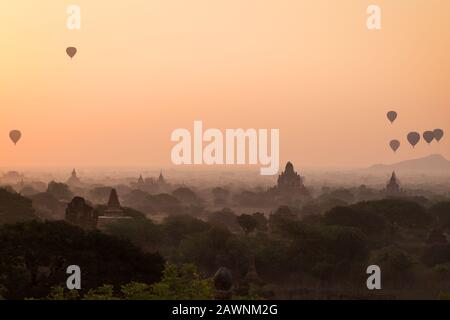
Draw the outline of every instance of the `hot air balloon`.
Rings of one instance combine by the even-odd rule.
[[[394,152],[396,152],[400,146],[400,142],[397,140],[391,140],[389,144],[391,148]]]
[[[434,137],[438,142],[439,142],[442,138],[444,134],[444,131],[441,129],[436,129],[433,131]]]
[[[20,131],[18,130],[12,130],[11,132],[10,130],[9,136],[13,143],[16,145],[17,143],[20,139],[22,135]]]
[[[433,131],[426,131],[423,133],[423,137],[425,141],[429,144],[433,141],[435,136],[434,135]]]
[[[396,119],[397,117],[397,113],[394,111],[390,111],[387,113],[387,117],[392,124]]]
[[[420,134],[416,132],[411,132],[407,134],[407,139],[412,146],[415,147],[420,140]]]
[[[73,58],[77,52],[77,49],[74,47],[67,47],[66,50],[67,55],[71,58]]]

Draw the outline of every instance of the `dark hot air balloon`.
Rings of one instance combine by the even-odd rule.
[[[77,49],[74,47],[67,47],[66,50],[67,55],[71,58],[73,58],[77,52]]]
[[[22,135],[20,131],[18,130],[12,130],[11,132],[10,130],[9,136],[13,143],[16,145],[17,143],[20,139]]]
[[[390,111],[387,113],[387,117],[392,124],[396,119],[397,117],[397,113],[394,111]]]
[[[420,140],[420,134],[416,132],[411,132],[407,134],[407,139],[412,146],[415,147]]]
[[[396,152],[400,146],[400,142],[397,140],[391,140],[389,144],[391,148],[394,152]]]
[[[423,137],[425,141],[429,144],[434,140],[434,135],[433,131],[426,131],[423,133]]]
[[[444,134],[444,131],[441,129],[436,129],[433,131],[434,137],[438,142],[439,142],[442,138]]]

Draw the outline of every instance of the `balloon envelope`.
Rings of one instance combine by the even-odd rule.
[[[73,58],[77,52],[77,49],[74,47],[67,47],[66,50],[67,55],[71,58]]]
[[[425,141],[429,144],[434,140],[434,135],[433,131],[426,131],[423,133],[423,137]]]
[[[441,129],[436,129],[433,131],[434,137],[438,142],[439,142],[442,138],[444,134],[444,131]]]
[[[390,146],[393,151],[396,152],[400,146],[400,142],[397,140],[394,140],[390,141]]]
[[[390,121],[392,123],[396,120],[397,116],[397,113],[394,111],[390,111],[387,113],[387,117]]]
[[[416,132],[411,132],[407,135],[407,139],[412,146],[415,147],[415,146],[420,140],[420,134]]]
[[[9,136],[13,143],[15,144],[20,140],[21,136],[21,132],[18,130],[12,130],[11,132],[10,130]]]

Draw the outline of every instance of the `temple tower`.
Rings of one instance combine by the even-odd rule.
[[[277,190],[280,194],[285,195],[308,195],[308,191],[304,185],[302,177],[295,171],[293,166],[291,162],[287,162],[284,172],[279,175],[277,183]]]
[[[393,171],[391,177],[388,182],[386,186],[386,194],[389,196],[395,196],[400,194],[401,192],[400,187],[395,171]]]
[[[116,190],[113,188],[111,190],[106,210],[105,209],[104,214],[107,216],[115,216],[122,215],[123,211],[120,204]]]
[[[72,186],[81,184],[81,182],[79,178],[78,179],[76,171],[74,168],[71,174],[71,177],[67,180],[67,184]]]

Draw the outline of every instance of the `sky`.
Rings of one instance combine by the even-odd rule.
[[[27,1],[0,1],[0,167],[171,166],[170,152],[175,143],[170,141],[171,132],[179,127],[193,130],[193,120],[202,120],[205,128],[280,129],[280,162],[291,160],[297,166],[339,167],[366,166],[376,163],[389,163],[439,153],[450,159],[449,139],[429,145],[421,143],[413,149],[406,142],[407,132],[441,128],[450,135],[450,1],[428,0],[316,0],[312,1],[290,0],[269,1],[261,0],[180,0],[74,1],[29,0]],[[383,29],[376,31],[366,29],[367,7],[373,3],[381,7]],[[66,29],[66,8],[70,3],[81,6],[81,30]],[[22,130],[23,137],[15,147],[7,134],[14,129]],[[390,139],[399,139],[402,145],[395,155],[388,147]],[[386,119],[386,111],[397,110],[399,117],[393,125]],[[67,46],[77,46],[77,55],[71,60],[65,52]]]

